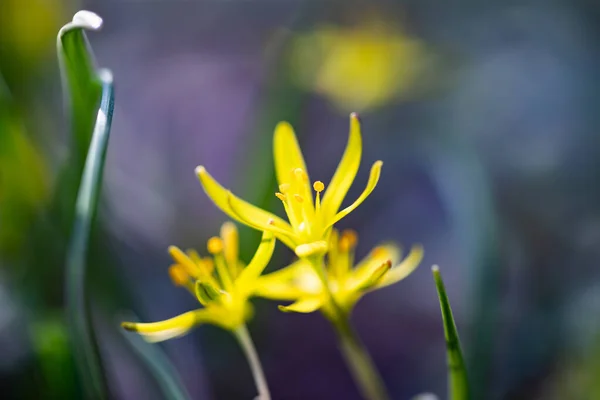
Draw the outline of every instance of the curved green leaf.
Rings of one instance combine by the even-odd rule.
[[[470,391],[468,382],[466,369],[458,335],[451,308],[440,272],[438,266],[433,266],[432,271],[439,299],[443,321],[447,350],[447,356],[449,379],[448,383],[449,387],[449,400],[466,400],[470,399]]]
[[[69,114],[73,151],[78,164],[83,165],[87,152],[95,122],[98,105],[100,101],[102,86],[95,67],[95,60],[84,30],[98,31],[102,26],[102,19],[97,15],[89,11],[79,11],[74,16],[71,22],[60,28],[57,39],[57,49],[63,87],[65,107]]]
[[[66,257],[66,303],[70,337],[75,362],[88,398],[93,399],[102,399],[108,397],[94,334],[88,313],[85,292],[85,283],[87,256],[90,236],[99,198],[105,157],[109,138],[114,102],[112,74],[107,70],[95,70],[91,52],[84,33],[84,29],[98,30],[102,24],[101,18],[95,14],[87,11],[80,11],[73,16],[73,21],[62,28],[58,33],[57,48],[65,97],[70,107],[73,137],[75,142],[76,161],[84,158],[85,162],[76,200],[74,220]]]

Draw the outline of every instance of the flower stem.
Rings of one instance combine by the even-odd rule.
[[[341,350],[345,360],[352,373],[354,379],[359,386],[364,397],[371,400],[383,400],[388,399],[385,387],[374,365],[372,360],[352,326],[347,316],[342,316],[331,320],[339,336]]]
[[[245,324],[243,324],[233,331],[234,334],[241,346],[250,366],[258,392],[258,396],[255,400],[269,400],[271,399],[266,379],[257,353],[247,328]]]
[[[334,327],[338,335],[339,340],[342,353],[346,363],[352,374],[353,378],[365,399],[372,400],[385,400],[389,399],[383,382],[372,360],[351,324],[348,313],[337,303],[329,286],[328,281],[323,266],[323,261],[322,257],[314,257],[308,259],[319,276],[329,298],[329,303],[324,314]]]

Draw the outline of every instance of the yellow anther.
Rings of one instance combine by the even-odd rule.
[[[208,252],[214,255],[214,254],[218,254],[222,252],[223,250],[223,242],[221,238],[217,237],[212,237],[208,240],[207,244],[207,248]]]
[[[285,183],[279,185],[279,191],[282,193],[286,193],[289,189],[291,184]]]
[[[282,201],[286,201],[286,197],[283,193],[277,192],[276,191],[275,196]]]
[[[302,203],[304,201],[303,197],[298,194],[294,194],[294,199],[300,203]]]
[[[294,170],[294,174],[297,178],[301,179],[305,179],[307,177],[306,174],[302,168],[297,168]]]
[[[341,235],[339,242],[339,247],[341,251],[348,251],[352,249],[356,246],[358,239],[357,233],[355,231],[351,230],[344,230]]]
[[[315,181],[313,184],[313,189],[318,193],[322,192],[324,190],[325,186],[322,181]]]
[[[179,286],[183,286],[188,283],[190,278],[183,267],[177,264],[175,264],[170,266],[168,271],[170,278],[174,285]]]

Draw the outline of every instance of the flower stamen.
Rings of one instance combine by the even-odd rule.
[[[207,249],[209,253],[213,255],[214,260],[218,275],[223,288],[228,291],[232,290],[233,284],[231,279],[235,277],[234,272],[228,265],[223,255],[223,250],[224,248],[222,239],[218,237],[211,237],[207,243]]]
[[[284,194],[280,192],[276,192],[275,195],[277,198],[281,200],[285,204],[286,199],[287,201],[287,196]]]

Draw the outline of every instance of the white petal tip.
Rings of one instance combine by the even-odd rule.
[[[87,27],[94,30],[100,29],[103,25],[103,21],[101,17],[95,13],[90,11],[85,10],[81,10],[76,13],[73,17],[72,22],[75,24]]]
[[[437,265],[433,265],[431,268],[432,272],[439,272],[439,266]]]

